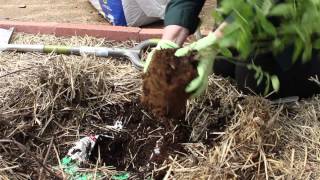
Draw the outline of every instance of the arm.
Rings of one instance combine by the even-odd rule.
[[[189,34],[189,30],[187,28],[177,25],[169,25],[164,28],[164,31],[162,37],[163,40],[167,40],[171,41],[175,43],[179,46],[183,46],[182,45],[188,36]]]
[[[186,28],[181,26],[175,25],[169,25],[164,28],[164,31],[162,37],[163,40],[168,40],[173,42],[180,46],[182,46],[182,45],[190,33],[189,33],[190,31]],[[223,31],[224,27],[228,24],[227,22],[223,22],[213,33],[218,39],[222,37],[223,35]]]
[[[162,38],[162,39],[167,40],[174,42],[180,46],[182,45],[185,40],[189,35],[194,33],[199,24],[200,20],[198,16],[204,4],[205,0],[171,0],[167,7],[165,17],[165,25],[164,32]]]

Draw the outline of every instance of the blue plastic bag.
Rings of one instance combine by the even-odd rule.
[[[123,8],[122,4],[122,0],[99,0],[99,2],[103,12],[104,12],[105,16],[113,25],[122,26],[127,26],[127,24]]]

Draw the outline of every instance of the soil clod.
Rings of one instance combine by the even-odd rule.
[[[174,49],[164,49],[155,51],[152,62],[149,67],[148,72],[144,75],[143,82],[143,95],[141,99],[143,104],[155,115],[159,117],[179,118],[183,116],[185,113],[187,99],[189,98],[190,94],[186,93],[185,90],[186,86],[197,76],[195,55],[191,55],[183,57],[176,57],[174,54],[176,50]]]

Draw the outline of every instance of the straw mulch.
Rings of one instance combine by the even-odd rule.
[[[105,125],[112,125],[117,120],[124,120],[138,116],[143,120],[152,120],[151,115],[141,108],[138,113],[131,108],[140,107],[138,103],[141,92],[141,73],[133,68],[128,60],[122,59],[68,56],[50,54],[3,52],[0,56],[0,179],[34,179],[67,178],[65,174],[58,170],[53,170],[53,166],[59,167],[60,160],[65,156],[72,143],[89,134],[102,134],[108,131]],[[320,101],[318,97],[287,104],[273,103],[260,97],[245,96],[234,87],[230,81],[218,77],[212,76],[209,83],[209,87],[205,95],[188,103],[187,114],[184,120],[190,127],[191,133],[186,135],[189,140],[183,144],[184,151],[171,152],[163,163],[154,165],[142,177],[173,179],[320,179]],[[35,36],[19,34],[12,39],[16,43],[41,43],[77,45],[131,47],[135,42],[116,43],[88,37],[58,38],[51,36]],[[92,162],[81,171],[100,172],[107,179],[117,172],[114,167],[106,166],[98,162]],[[136,171],[130,173],[131,179],[141,179],[141,175]],[[148,162],[148,157],[142,160]]]

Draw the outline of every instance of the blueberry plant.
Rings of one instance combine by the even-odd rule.
[[[284,51],[286,47],[293,46],[292,64],[299,60],[306,62],[311,58],[313,50],[320,49],[320,29],[319,25],[320,19],[320,0],[222,0],[218,9],[214,11],[213,16],[218,23],[223,21],[224,17],[228,16],[232,19],[229,24],[224,30],[224,36],[215,48],[219,48],[224,55],[231,57],[232,53],[227,49],[231,48],[236,49],[239,53],[236,57],[232,57],[233,59],[245,61],[253,53],[257,54],[265,52],[270,52],[276,55]],[[248,63],[247,67],[256,71],[256,78],[258,84],[263,82],[267,84],[265,93],[269,92],[272,87],[275,91],[279,90],[280,85],[277,76],[262,71],[261,67]]]

